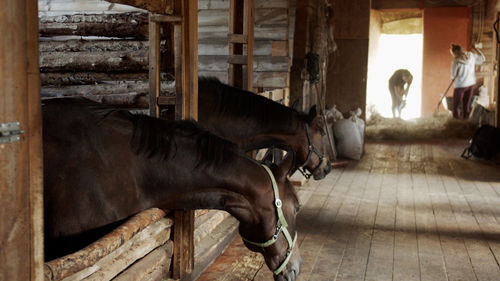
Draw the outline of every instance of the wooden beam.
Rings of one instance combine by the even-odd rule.
[[[149,51],[149,86],[150,108],[150,116],[157,117],[159,116],[159,109],[156,102],[158,97],[160,96],[160,25],[154,21],[151,20],[152,14],[150,14],[149,27],[149,40],[150,44]]]
[[[182,77],[182,24],[174,24],[173,37],[174,61],[175,79],[176,83],[175,84],[176,88],[175,90],[176,94],[175,117],[176,120],[180,120],[183,119],[183,106],[182,108],[183,100],[183,90]]]
[[[247,65],[248,61],[248,57],[244,55],[230,55],[229,57],[228,55],[227,62],[230,64],[243,65]]]
[[[97,52],[46,52],[40,53],[40,67],[42,72],[81,72],[85,71],[100,72],[105,72],[109,71],[120,72],[143,71],[147,70],[148,66],[148,54],[146,50],[136,50],[138,51]],[[154,29],[158,24],[154,23],[149,26]],[[157,48],[159,51],[159,40]],[[154,36],[152,40],[156,40]],[[157,51],[154,47],[153,51]]]
[[[30,262],[31,272],[31,280],[42,281],[44,278],[44,247],[43,204],[43,157],[42,134],[42,122],[40,92],[39,55],[38,40],[39,42],[38,25],[38,6],[36,0],[31,0],[26,2],[26,29],[27,63],[27,86],[28,94],[27,101],[28,123],[29,133],[28,137],[29,159],[29,202],[30,224],[30,245],[31,257]]]
[[[197,24],[198,20],[197,9],[198,4],[197,0],[183,0],[182,13],[183,18],[182,31],[182,65],[183,101],[183,119],[188,119],[198,120],[198,47]]]
[[[229,43],[228,50],[228,64],[228,81],[230,85],[252,91],[253,89],[253,59],[254,37],[254,7],[253,0],[230,0],[229,11],[228,42]],[[241,61],[245,57],[246,62]]]
[[[0,280],[43,280],[43,213],[42,202],[43,198],[42,181],[41,105],[39,91],[38,56],[38,30],[37,1],[33,0],[3,1],[0,22],[0,32],[3,38],[0,42],[0,100],[0,123],[11,122],[19,122],[20,128],[25,132],[20,135],[21,140],[0,144],[0,195],[0,202],[2,209],[0,219],[0,239],[1,243],[0,258]]]
[[[242,34],[228,34],[228,38],[227,39],[228,43],[232,43],[247,44],[247,38]]]
[[[106,14],[81,14],[57,16],[41,16],[40,21],[39,32],[42,37],[69,35],[90,36],[121,37],[130,37],[142,39],[147,36],[148,21],[147,14],[140,12],[132,13]]]
[[[128,5],[147,10],[152,13],[165,14],[173,14],[174,10],[174,0],[159,0],[155,1],[147,0],[106,0],[109,2],[121,4]]]
[[[247,63],[243,67],[243,88],[252,91],[253,89],[253,59],[254,37],[254,0],[245,0],[244,7],[244,11],[243,34],[246,35],[247,43],[243,50],[243,55],[247,55]]]
[[[152,14],[149,19],[151,20],[149,21],[160,22],[180,22],[182,21],[182,17],[178,15],[164,15]]]
[[[174,41],[176,56],[175,68],[176,72],[177,95],[181,94],[182,96],[178,98],[178,105],[176,111],[182,119],[198,120],[198,35],[197,31],[198,25],[198,0],[176,0],[175,5],[175,12],[181,11],[182,19],[182,23],[180,32],[178,24],[174,28]],[[194,211],[176,211],[174,215],[174,245],[173,268],[173,278],[178,279],[187,276],[192,272],[194,265]],[[182,56],[179,61],[178,55],[180,46]],[[180,45],[179,39],[183,40]]]
[[[75,73],[67,72],[47,72],[40,74],[41,84],[44,85],[82,85],[89,84],[94,85],[101,82],[106,81],[147,81],[149,76],[147,72],[129,72],[123,73],[101,72],[73,72]]]
[[[159,96],[157,99],[157,104],[161,106],[170,105],[175,105],[176,103],[176,99],[178,99],[174,96]]]
[[[166,214],[163,210],[156,208],[152,208],[138,213],[114,230],[98,240],[84,248],[78,251],[45,263],[45,274],[46,280],[60,280],[94,266],[95,264],[127,243],[142,232],[146,228],[162,220],[166,222],[166,228],[170,228],[173,222],[168,218],[164,218]]]
[[[228,34],[231,34],[231,36],[239,35],[240,37],[244,37],[241,27],[241,18],[238,13],[241,8],[240,8],[242,0],[229,0],[229,15]],[[242,87],[241,74],[241,65],[228,64],[228,84],[237,87]],[[241,45],[233,42],[228,42],[228,56],[238,55],[242,55],[242,49]]]

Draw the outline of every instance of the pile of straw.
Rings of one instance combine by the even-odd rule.
[[[466,120],[459,120],[455,119],[448,113],[439,113],[432,117],[426,117],[407,121],[399,119],[385,118],[375,112],[366,123],[366,139],[371,140],[421,140],[444,139],[467,139],[471,138],[477,126]]]

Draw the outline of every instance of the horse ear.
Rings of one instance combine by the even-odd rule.
[[[298,111],[299,109],[299,99],[296,99],[293,103],[291,107],[293,109]]]
[[[308,118],[310,121],[310,122],[314,120],[316,118],[317,114],[317,112],[316,105],[313,105],[310,109],[308,114]]]
[[[324,133],[323,127],[324,129],[326,126],[325,120],[324,120],[323,116],[318,116],[313,120],[312,125],[321,131],[321,134],[325,134]]]
[[[286,177],[290,172],[293,168],[295,163],[295,154],[292,149],[292,151],[287,152],[287,153],[278,167],[276,171],[275,178],[276,176],[277,181],[281,182],[285,181]]]

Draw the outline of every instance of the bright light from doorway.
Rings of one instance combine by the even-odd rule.
[[[419,34],[401,35],[381,34],[378,45],[378,52],[373,59],[368,69],[367,98],[367,118],[371,114],[370,109],[372,109],[384,117],[392,117],[392,105],[390,93],[388,87],[388,80],[396,69],[407,69],[413,74],[413,80],[407,98],[407,105],[402,111],[402,119],[406,120],[421,117],[421,88],[422,70],[423,48],[423,35]]]

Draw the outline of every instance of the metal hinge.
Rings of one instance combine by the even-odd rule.
[[[16,142],[20,140],[20,136],[24,133],[24,131],[20,129],[20,123],[18,122],[11,122],[9,123],[0,123],[0,144],[5,143],[7,143]]]

